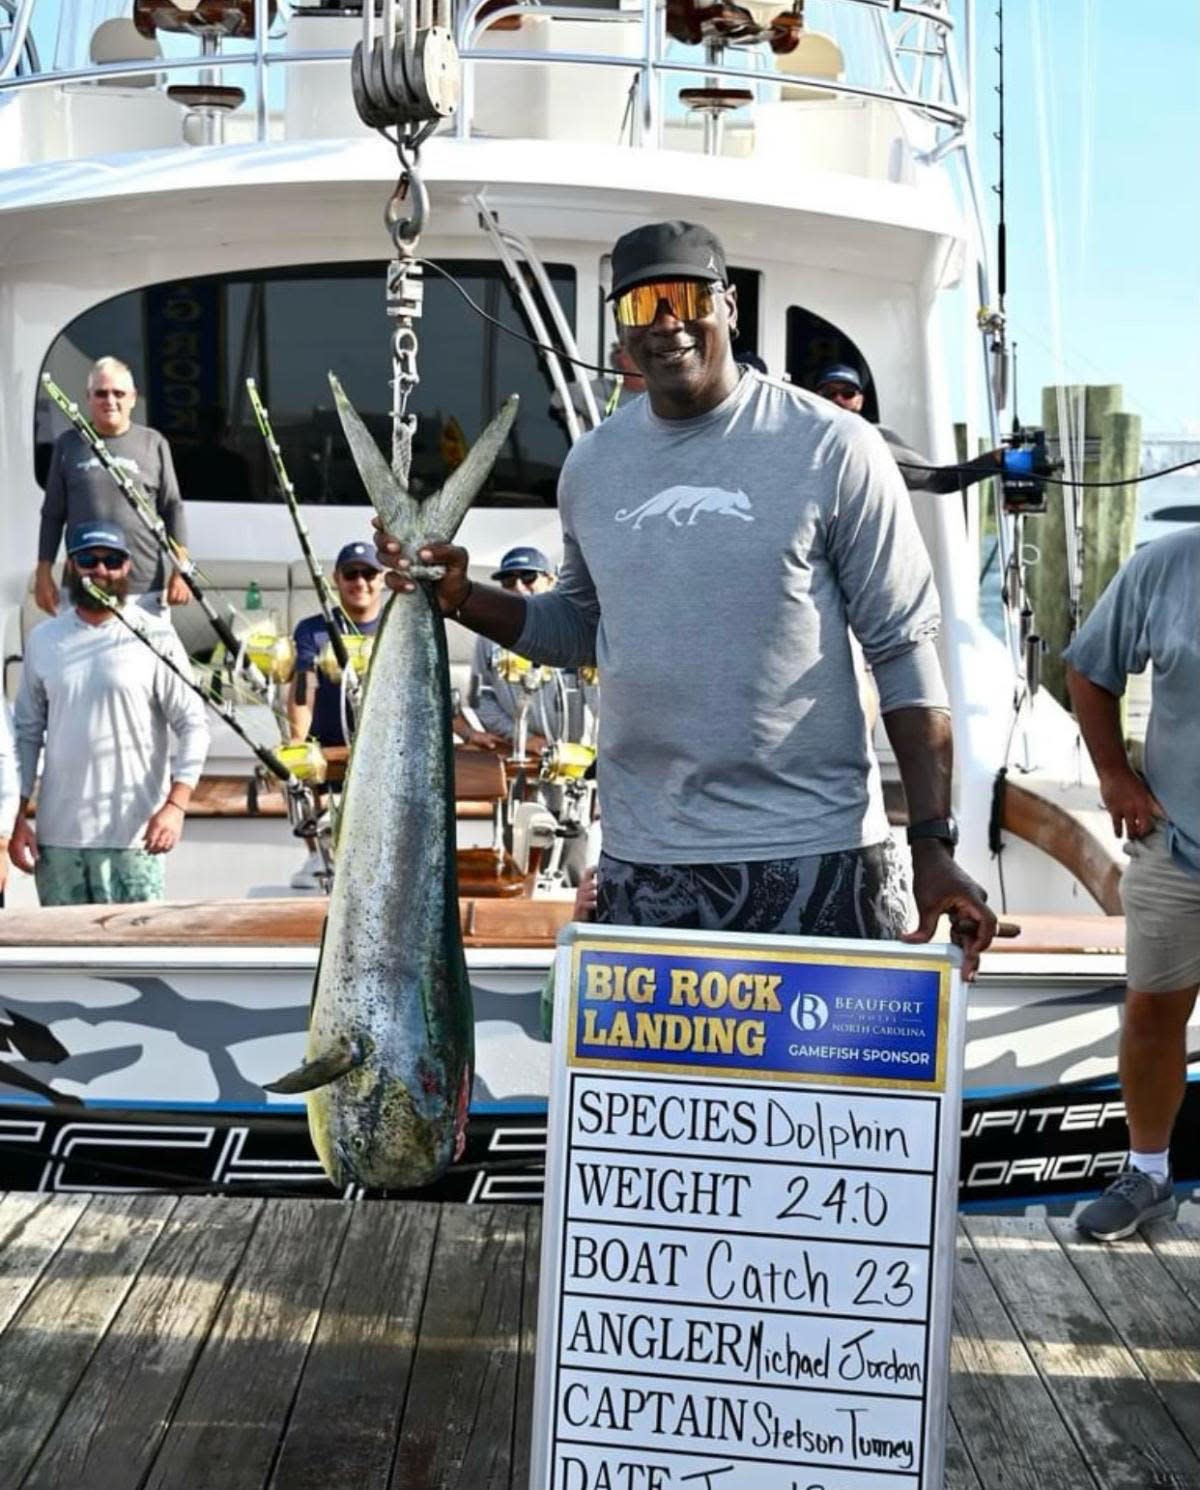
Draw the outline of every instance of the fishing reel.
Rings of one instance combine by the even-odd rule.
[[[343,635],[348,659],[358,680],[364,679],[368,670],[374,643],[374,635],[352,634]],[[327,642],[317,658],[317,667],[323,676],[336,685],[342,682],[342,669],[331,642]]]
[[[502,680],[512,686],[521,688],[530,693],[535,692],[553,679],[554,673],[552,668],[537,665],[511,651],[503,650],[498,653],[495,662],[495,671]]]
[[[1046,511],[1045,483],[1062,469],[1061,462],[1051,461],[1047,450],[1045,429],[1036,427],[1017,427],[1006,440],[1002,458],[1001,479],[1004,511],[1011,515],[1041,514]]]
[[[240,652],[249,663],[256,667],[263,677],[274,683],[283,684],[290,682],[294,672],[297,649],[291,636],[279,634],[272,625],[245,632],[240,638]]]
[[[581,743],[559,740],[542,752],[539,779],[550,784],[561,785],[584,780],[594,766],[597,752],[593,746]]]

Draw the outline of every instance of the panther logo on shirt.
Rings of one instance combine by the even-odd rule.
[[[743,521],[753,522],[750,499],[741,488],[734,492],[718,487],[702,487],[687,485],[676,485],[658,493],[636,508],[619,510],[615,515],[615,520],[622,523],[632,521],[634,530],[639,529],[647,517],[664,516],[675,526],[692,526],[703,512],[739,518]]]

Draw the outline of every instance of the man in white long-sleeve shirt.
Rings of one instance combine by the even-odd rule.
[[[0,697],[0,906],[4,905],[4,895],[8,871],[8,831],[15,818],[19,797],[15,744],[7,702]]]
[[[21,799],[8,850],[14,865],[35,875],[42,905],[143,901],[163,898],[163,855],[178,843],[186,809],[204,763],[209,736],[202,703],[109,610],[90,601],[82,585],[85,577],[118,600],[128,596],[131,556],[124,531],[110,522],[82,522],[69,529],[67,547],[71,607],[29,635],[15,717]],[[189,662],[174,632],[165,624],[152,626],[154,647],[186,670]],[[35,829],[29,810],[43,745],[44,755]],[[170,733],[177,736],[176,759],[171,762]]]

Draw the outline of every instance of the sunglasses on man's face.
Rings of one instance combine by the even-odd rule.
[[[366,583],[370,583],[376,578],[380,571],[367,568],[353,568],[341,570],[343,580],[353,583],[360,580]]]
[[[681,321],[696,321],[712,314],[718,293],[723,287],[720,283],[694,280],[678,280],[643,284],[621,293],[615,300],[616,322],[623,327],[644,328],[653,324],[658,314],[660,304],[665,303],[674,318]]]
[[[133,396],[130,391],[105,388],[91,390],[91,397],[99,402],[108,399],[122,401]]]
[[[533,585],[539,576],[537,571],[514,571],[502,575],[499,582],[502,587],[509,588],[519,584],[523,584],[529,586]]]
[[[862,390],[847,384],[831,384],[823,386],[819,391],[823,396],[830,399],[842,399],[848,400],[861,396]]]
[[[72,556],[73,562],[79,570],[93,570],[102,567],[111,571],[117,571],[124,567],[127,561],[127,556],[115,553],[104,553],[88,550],[78,552]]]

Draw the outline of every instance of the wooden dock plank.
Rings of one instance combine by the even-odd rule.
[[[1187,1225],[1172,1221],[1155,1223],[1145,1230],[1146,1238],[1158,1258],[1197,1308],[1200,1308],[1200,1227],[1194,1223]]]
[[[439,1234],[391,1484],[392,1490],[510,1490],[512,1451],[528,1210],[513,1206],[443,1208]]]
[[[1096,1481],[1105,1490],[1147,1490],[1147,1486],[1186,1486],[1200,1478],[1200,1462],[1076,1271],[1060,1245],[1042,1221],[1017,1217],[971,1216],[964,1223],[971,1242],[1081,1450]]]
[[[395,1205],[363,1202],[352,1207],[349,1224],[271,1480],[272,1490],[387,1490],[401,1415],[405,1402],[441,1209],[435,1204]]]
[[[1050,1220],[1050,1229],[1163,1402],[1200,1461],[1200,1314],[1145,1240],[1138,1237],[1102,1247],[1083,1239],[1069,1221]]]
[[[946,1426],[946,1450],[944,1490],[983,1490],[982,1482],[976,1472],[952,1415],[948,1415]]]
[[[512,1485],[523,1490],[529,1485],[534,1401],[537,1320],[540,1278],[541,1210],[530,1210],[528,1218],[521,1310],[512,1467]]]
[[[0,1460],[6,1485],[20,1486],[137,1275],[146,1256],[176,1204],[176,1197],[112,1196],[92,1197],[0,1338]]]
[[[172,1411],[262,1210],[262,1201],[237,1198],[214,1204],[211,1198],[183,1197],[151,1248],[136,1279],[25,1481],[21,1490],[126,1490],[140,1483],[159,1447]]]
[[[1097,1484],[1080,1453],[965,1231],[959,1226],[951,1351],[950,1405],[952,1414],[983,1490],[1040,1490],[1049,1485],[1084,1490]]]
[[[64,1196],[51,1203],[50,1197],[28,1193],[5,1194],[0,1204],[0,1333],[6,1328],[85,1209],[88,1196]]]
[[[221,1306],[143,1489],[149,1490],[261,1490],[267,1482],[350,1215],[349,1208],[336,1201],[294,1200],[268,1203]]]

